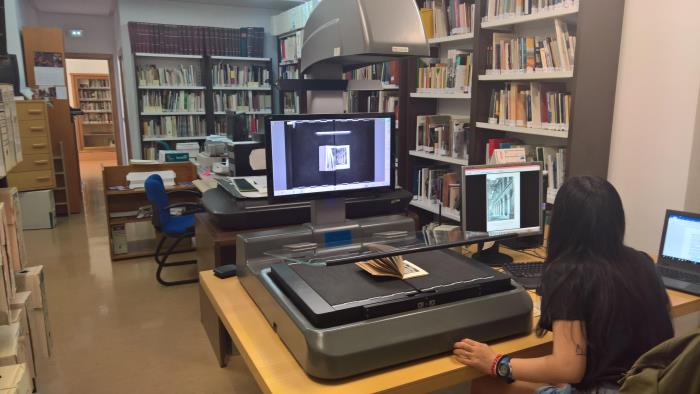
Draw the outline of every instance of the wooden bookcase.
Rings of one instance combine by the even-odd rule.
[[[486,159],[485,148],[487,139],[506,136],[521,139],[525,144],[566,147],[565,176],[590,175],[606,177],[608,165],[624,2],[599,0],[579,0],[574,7],[538,15],[516,16],[482,24],[482,19],[487,13],[488,0],[474,0],[476,20],[472,37],[448,37],[431,40],[431,45],[445,45],[453,40],[464,40],[474,50],[471,98],[460,100],[470,118],[470,128],[468,137],[469,165],[484,164]],[[537,32],[546,27],[554,31],[554,18],[561,18],[570,26],[569,31],[577,36],[574,70],[550,73],[515,75],[486,75],[487,48],[492,42],[493,33],[498,31]],[[491,90],[503,86],[506,81],[552,81],[565,82],[567,90],[572,96],[570,128],[567,133],[490,124],[488,120]],[[413,165],[427,160],[409,155],[415,144],[416,116],[443,112],[440,107],[445,100],[438,97],[426,98],[410,94],[416,91],[416,60],[404,60],[402,75],[401,96],[408,99],[402,109],[401,123],[405,125],[399,152],[399,183],[410,191],[413,187]],[[425,218],[436,213],[436,205],[414,203],[414,208]],[[443,212],[443,218],[458,222],[460,218],[452,212]],[[547,203],[553,203],[554,194],[549,193]]]
[[[301,72],[301,65],[300,58],[296,56],[289,56],[285,59],[282,52],[282,41],[293,36],[303,37],[303,25],[302,27],[296,29],[277,36],[277,58],[280,59],[277,71],[278,80],[287,79],[299,79],[302,77]],[[296,91],[280,91],[278,96],[279,100],[278,107],[281,114],[301,114],[307,112],[307,105],[306,100],[301,99],[304,95]],[[296,78],[284,78],[286,72],[295,73],[299,76]],[[298,35],[300,31],[302,34]]]
[[[151,217],[138,218],[135,214],[124,217],[124,213],[133,213],[141,207],[150,206],[144,188],[134,189],[128,189],[127,174],[131,172],[143,172],[173,170],[176,174],[176,186],[166,190],[195,190],[195,186],[191,182],[197,179],[196,167],[191,163],[170,163],[150,165],[106,166],[102,171],[107,224],[110,243],[110,256],[112,261],[141,257],[153,256],[157,243],[162,235],[156,232],[156,237],[136,240],[127,240],[127,253],[114,254],[114,245],[115,231],[127,231],[126,226],[135,223],[143,223],[150,227]],[[191,242],[182,242],[175,251],[180,252],[193,250]],[[192,197],[172,196],[170,203],[192,201]],[[127,190],[113,190],[119,186]]]
[[[234,93],[244,93],[251,101],[254,95],[266,93],[270,95],[271,105],[270,110],[262,111],[246,111],[250,118],[260,119],[265,115],[274,113],[274,104],[271,81],[260,86],[214,86],[212,76],[213,67],[218,64],[261,65],[272,74],[271,58],[197,55],[134,53],[136,69],[136,79],[139,109],[139,119],[142,147],[144,158],[149,158],[148,152],[153,153],[167,145],[171,149],[175,149],[176,142],[203,142],[208,135],[219,134],[226,134],[225,111],[216,111],[215,100],[218,95],[224,95]],[[183,92],[187,94],[201,94],[204,99],[204,107],[200,110],[179,112],[143,111],[144,94],[155,93],[164,96],[167,92]],[[193,82],[186,85],[165,85],[143,84],[139,82],[139,67],[149,65],[166,68],[192,67],[195,71]],[[199,131],[194,131],[187,127],[187,135],[146,135],[144,129],[146,123],[151,121],[162,122],[165,116],[173,116],[181,121],[189,118],[194,122],[199,122]]]
[[[76,102],[85,115],[77,117],[76,131],[80,150],[108,150],[112,151],[115,149],[114,116],[112,101],[113,95],[108,74],[89,74],[71,73],[73,96]]]

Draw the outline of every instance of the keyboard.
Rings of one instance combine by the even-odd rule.
[[[691,273],[659,265],[657,267],[657,272],[662,276],[682,281],[696,284],[700,284],[700,275]]]
[[[519,262],[517,263],[513,262],[504,264],[503,268],[508,273],[512,275],[515,280],[527,289],[535,289],[539,287],[544,267],[544,262],[540,261],[533,261],[531,262]]]

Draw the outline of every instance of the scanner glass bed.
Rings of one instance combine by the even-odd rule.
[[[514,289],[509,276],[494,270],[478,262],[446,248],[459,246],[475,242],[489,235],[484,233],[475,234],[456,231],[439,237],[423,233],[392,240],[367,239],[340,246],[333,246],[304,251],[276,251],[267,253],[278,257],[280,262],[273,265],[267,274],[314,327],[326,328],[355,323],[370,319],[442,305]],[[428,272],[428,275],[409,279],[372,276],[353,263],[391,255],[399,255]],[[395,247],[391,251],[381,253],[370,249],[370,244],[378,242]]]

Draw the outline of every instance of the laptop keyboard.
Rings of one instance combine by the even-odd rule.
[[[700,275],[686,272],[666,267],[662,266],[657,266],[657,272],[661,275],[669,278],[687,282],[691,283],[700,284]]]

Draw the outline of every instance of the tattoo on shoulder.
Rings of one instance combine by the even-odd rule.
[[[580,345],[581,344],[576,344],[576,355],[583,356],[587,355],[586,354],[585,348]]]

